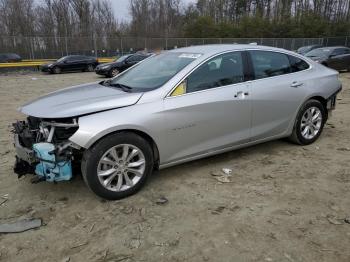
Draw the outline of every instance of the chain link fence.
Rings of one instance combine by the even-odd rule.
[[[312,38],[151,38],[129,37],[108,38],[104,37],[37,37],[2,36],[0,39],[0,53],[17,53],[24,59],[55,59],[67,55],[89,55],[99,57],[112,57],[143,50],[153,51],[158,50],[166,50],[194,45],[213,44],[231,44],[235,43],[242,44],[255,43],[262,45],[284,48],[290,50],[296,50],[302,46],[317,44],[325,46],[336,46],[334,45],[350,46],[350,36],[340,37]]]

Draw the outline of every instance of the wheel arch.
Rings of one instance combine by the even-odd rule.
[[[127,129],[122,129],[113,131],[106,134],[96,140],[87,147],[90,148],[92,147],[101,140],[109,136],[111,136],[120,133],[133,133],[138,135],[147,141],[150,145],[152,149],[154,160],[155,168],[158,169],[159,167],[160,159],[159,154],[159,150],[157,145],[154,139],[150,135],[143,131],[137,129],[129,128],[125,128]]]
[[[320,102],[323,106],[326,114],[326,122],[328,118],[327,100],[323,97],[318,95],[314,96],[313,96],[307,99],[304,103],[307,101],[312,100],[316,100]]]

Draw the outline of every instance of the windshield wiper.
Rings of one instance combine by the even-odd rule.
[[[100,84],[104,86],[109,86],[122,89],[125,92],[131,92],[132,88],[132,87],[118,83],[112,83],[111,79],[107,79],[109,80],[102,81],[98,84]]]
[[[111,83],[110,81],[109,85],[113,87],[119,88],[126,92],[131,92],[132,88],[132,87],[118,83]]]

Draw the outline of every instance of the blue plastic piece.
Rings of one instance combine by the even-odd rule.
[[[44,142],[42,143],[38,143],[33,145],[33,149],[38,159],[40,159],[40,163],[36,165],[35,169],[35,173],[40,177],[44,177],[46,181],[52,182],[65,181],[72,179],[72,169],[70,160],[64,161],[56,162],[56,158],[54,153],[51,153],[55,148],[54,144]]]

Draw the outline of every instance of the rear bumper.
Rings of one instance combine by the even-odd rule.
[[[342,88],[342,86],[340,86],[340,88],[328,98],[327,99],[327,110],[330,111],[335,109],[336,107],[336,102],[338,93],[341,92]]]

